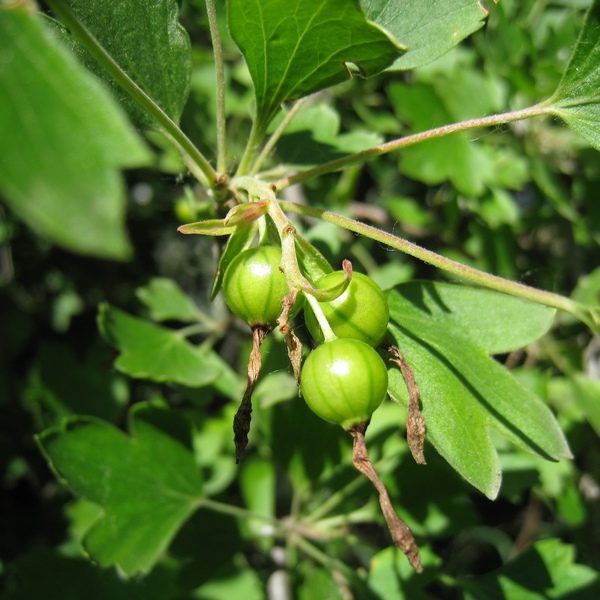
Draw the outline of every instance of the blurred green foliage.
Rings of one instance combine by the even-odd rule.
[[[388,401],[375,414],[367,435],[370,454],[401,517],[409,524],[421,547],[425,574],[416,576],[397,549],[391,548],[374,492],[352,467],[350,436],[316,418],[299,398],[282,338],[276,333],[263,345],[263,374],[256,389],[249,455],[236,467],[230,426],[241,394],[250,347],[248,332],[228,313],[221,298],[209,301],[220,241],[176,233],[179,223],[214,217],[212,205],[160,134],[148,136],[157,158],[153,167],[127,171],[127,228],[134,254],[128,263],[70,254],[29,229],[7,205],[0,205],[0,593],[9,600],[27,600],[49,595],[62,598],[192,599],[269,598],[463,599],[595,598],[600,590],[600,342],[582,323],[560,313],[547,334],[525,348],[497,355],[521,386],[535,393],[554,411],[575,458],[552,463],[521,450],[490,431],[503,473],[497,500],[491,501],[456,474],[430,445],[426,445],[427,466],[415,465],[404,440],[404,408]],[[559,122],[544,117],[427,142],[285,190],[283,196],[369,222],[468,265],[596,305],[600,304],[600,161],[597,151]],[[303,164],[298,157],[314,156],[316,163],[360,150],[382,140],[456,121],[527,106],[551,96],[561,79],[589,3],[575,0],[505,0],[492,6],[485,26],[435,62],[408,72],[393,71],[367,80],[355,79],[318,93],[301,111],[271,156],[267,168]],[[329,224],[298,220],[298,228],[336,267],[345,257],[387,290],[414,279],[444,279],[439,271]],[[203,1],[182,2],[181,22],[193,41],[190,95],[181,117],[181,128],[211,160],[216,145],[214,68]],[[148,527],[148,538],[134,540],[119,565],[126,574],[148,572],[144,577],[127,579],[117,570],[90,563],[82,547],[95,542],[108,557],[128,539],[118,528],[104,539],[99,532],[112,515],[99,509],[96,484],[123,476],[140,486],[120,524],[140,518]],[[240,158],[250,130],[253,93],[249,72],[223,24],[229,145],[233,157]],[[64,419],[93,428],[106,448],[106,464],[93,464],[99,478],[87,482],[84,450],[64,434]],[[65,476],[59,457],[63,441],[81,451],[80,488],[70,490],[54,475]],[[181,526],[156,542],[153,523],[172,494],[182,505]],[[169,343],[186,355],[187,377],[164,373],[183,364],[165,351]],[[128,346],[136,344],[149,354],[141,368],[124,360]],[[56,442],[52,473],[33,439],[41,434],[40,443]],[[130,337],[116,340],[111,328],[114,318],[130,324]],[[168,481],[163,499],[148,482]],[[295,333],[309,344],[301,318]],[[181,474],[182,462],[201,484]],[[115,485],[113,492],[127,497],[127,487]],[[136,418],[147,427],[135,433]],[[123,450],[106,440],[113,435]]]

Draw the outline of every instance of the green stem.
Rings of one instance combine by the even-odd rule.
[[[250,172],[251,175],[255,175],[259,170],[262,164],[271,152],[285,130],[294,117],[303,105],[304,105],[307,98],[303,98],[296,102],[282,121],[265,145],[258,157],[255,161]]]
[[[367,482],[367,479],[361,475],[360,477],[357,477],[352,480],[342,488],[337,490],[332,494],[313,512],[304,519],[308,523],[314,523],[322,520],[323,517],[333,511],[339,505],[348,498],[355,494],[355,492]]]
[[[524,109],[491,116],[473,119],[436,128],[397,139],[346,157],[334,160],[302,172],[279,179],[272,184],[273,189],[277,191],[292,185],[326,173],[337,171],[344,167],[365,161],[372,158],[386,154],[417,143],[451,134],[460,131],[503,124],[510,122],[547,114],[553,112],[544,102],[537,105]]]
[[[319,563],[331,570],[340,572],[345,577],[350,580],[353,580],[357,578],[357,574],[355,572],[342,562],[332,557],[318,548],[301,536],[296,536],[292,543],[298,547],[299,549]]]
[[[284,210],[320,219],[337,225],[350,231],[364,236],[396,249],[454,275],[466,281],[488,288],[571,313],[589,326],[593,319],[587,307],[563,296],[521,284],[469,267],[428,250],[413,243],[371,226],[331,212],[286,201],[279,201],[280,207]]]
[[[310,295],[306,290],[312,287],[309,281],[305,278],[300,269],[296,252],[296,230],[280,207],[280,202],[269,185],[253,177],[247,176],[242,176],[231,181],[232,187],[246,190],[251,197],[258,199],[269,199],[268,213],[275,225],[280,236],[282,251],[281,268],[284,272],[289,289],[302,292],[311,306],[323,333],[325,340],[330,341],[337,338],[330,326],[320,305],[316,298]]]
[[[206,0],[206,6],[213,49],[215,63],[216,77],[216,116],[217,138],[217,172],[224,173],[226,169],[226,125],[224,64],[222,46],[214,0]]]
[[[250,172],[255,159],[260,152],[262,144],[266,134],[267,126],[257,119],[254,119],[245,150],[237,170],[235,177],[247,176]]]
[[[175,141],[189,164],[190,162],[197,167],[209,186],[213,186],[216,180],[216,173],[205,158],[178,126],[129,76],[114,60],[71,9],[64,0],[48,0],[47,3],[60,18],[64,24],[89,52],[127,93],[145,109],[147,113],[159,123],[169,138]]]
[[[310,305],[316,318],[324,338],[324,342],[328,342],[337,339],[337,337],[333,331],[321,306],[317,299],[309,293],[304,293],[306,300]]]
[[[280,529],[280,523],[277,518],[249,511],[240,507],[204,498],[199,500],[196,504],[197,508],[203,508],[245,520],[252,519],[261,520],[270,523],[276,530]]]

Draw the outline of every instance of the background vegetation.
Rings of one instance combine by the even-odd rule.
[[[0,205],[0,553],[0,595],[11,600],[42,597],[151,599],[310,598],[593,598],[600,592],[600,342],[590,329],[566,313],[558,313],[548,333],[527,347],[495,357],[552,408],[572,450],[574,460],[548,461],[517,448],[492,432],[503,473],[498,497],[492,501],[461,477],[427,444],[427,467],[414,464],[403,437],[404,407],[388,401],[375,415],[366,441],[396,507],[420,543],[426,573],[414,575],[402,554],[390,545],[373,489],[353,470],[349,435],[320,421],[300,402],[281,336],[273,335],[263,346],[263,375],[255,392],[255,413],[249,455],[239,467],[235,465],[231,423],[240,398],[250,345],[247,328],[232,318],[220,297],[208,299],[218,259],[219,239],[178,234],[177,225],[214,217],[214,206],[164,137],[151,132],[152,164],[126,171],[128,262],[70,252],[37,232],[8,203]],[[283,189],[284,200],[306,203],[375,225],[467,265],[597,306],[600,299],[600,160],[596,148],[558,121],[543,117],[433,140]],[[369,79],[356,78],[318,93],[291,122],[268,165],[304,168],[411,133],[466,119],[530,106],[552,95],[568,63],[589,2],[573,0],[504,1],[492,6],[484,27],[433,63],[412,70],[387,72]],[[93,491],[76,496],[53,475],[34,438],[76,414],[97,418],[87,440],[98,452],[132,459],[121,466],[140,487],[123,487],[124,502],[114,519],[146,518],[148,531],[128,548],[101,548],[90,563],[80,543],[102,512]],[[444,281],[442,272],[383,245],[324,222],[298,217],[294,222],[335,267],[346,257],[387,290],[416,279]],[[182,1],[180,19],[192,42],[191,88],[179,124],[200,151],[216,161],[215,75],[208,23],[203,1]],[[146,337],[151,323],[184,333],[219,357],[173,381],[155,379],[151,355],[137,361],[121,349]],[[226,28],[224,10],[218,6],[225,54],[229,152],[239,161],[250,133],[254,92],[247,68]],[[194,486],[185,473],[201,471],[203,500],[166,526],[175,538],[155,555],[144,557],[145,548],[169,538],[159,519],[167,503],[150,483],[160,479],[164,489]],[[101,463],[82,465],[93,481],[108,476]],[[109,424],[136,435],[140,443],[132,445]],[[86,223],[74,224],[75,237],[86,238]],[[184,452],[174,439],[185,439],[193,452]],[[300,319],[295,332],[309,345]],[[154,342],[172,344],[179,333]],[[36,170],[38,158],[33,155],[27,169]]]

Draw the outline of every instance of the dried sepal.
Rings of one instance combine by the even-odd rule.
[[[243,457],[248,443],[248,434],[250,430],[252,407],[252,394],[260,373],[262,365],[262,357],[260,352],[260,348],[266,336],[270,331],[270,327],[261,325],[253,328],[253,344],[249,359],[247,374],[248,372],[247,385],[241,403],[235,415],[233,423],[236,463],[239,463]]]
[[[369,422],[365,422],[356,425],[348,430],[353,439],[353,447],[352,458],[354,466],[372,482],[379,494],[379,500],[382,512],[394,543],[407,557],[409,562],[417,573],[422,573],[422,567],[418,546],[408,526],[397,514],[394,509],[385,486],[376,472],[369,458],[364,437]]]
[[[413,371],[405,357],[396,346],[390,346],[388,350],[392,356],[389,360],[399,366],[407,387],[409,395],[408,414],[406,422],[407,440],[410,450],[415,461],[419,464],[426,464],[424,453],[424,443],[426,431],[426,422],[420,410],[420,391],[416,382]]]

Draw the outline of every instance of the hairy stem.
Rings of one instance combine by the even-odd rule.
[[[313,168],[279,179],[272,184],[273,189],[277,191],[289,186],[323,174],[339,170],[343,167],[359,163],[372,158],[386,154],[417,143],[451,134],[460,131],[503,124],[509,122],[551,113],[550,108],[543,103],[525,109],[473,119],[436,128],[396,139],[358,153],[328,162]]]
[[[277,518],[262,514],[252,512],[237,506],[216,501],[207,498],[203,498],[198,501],[196,505],[199,508],[203,508],[242,519],[246,521],[250,519],[256,519],[270,523],[275,528],[280,528],[281,524]]]
[[[214,0],[206,0],[206,4],[210,33],[212,42],[216,73],[216,117],[217,139],[217,172],[224,173],[226,169],[226,128],[225,95],[224,64],[222,46],[219,30],[215,4]]]
[[[88,51],[129,95],[157,121],[169,138],[175,142],[186,159],[186,163],[190,166],[190,162],[197,167],[202,177],[209,186],[213,186],[216,180],[216,173],[205,158],[178,126],[130,77],[115,61],[71,9],[64,0],[48,0],[47,3],[60,18],[63,23]]]
[[[387,245],[454,275],[466,281],[488,288],[571,313],[589,326],[593,326],[592,317],[586,307],[563,296],[535,288],[496,276],[462,264],[435,253],[409,241],[374,227],[331,212],[287,201],[279,201],[280,207],[284,210],[320,219]]]
[[[267,126],[257,119],[254,119],[245,150],[237,170],[235,177],[240,177],[248,175],[257,156],[259,155],[266,133]]]
[[[303,98],[296,102],[271,136],[258,157],[255,161],[250,172],[251,175],[255,175],[259,170],[262,164],[274,147],[289,124],[300,109],[304,104],[307,98]]]

